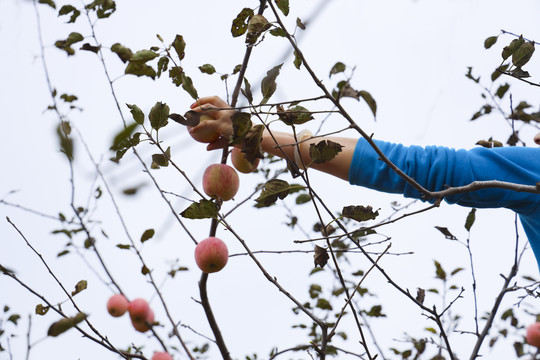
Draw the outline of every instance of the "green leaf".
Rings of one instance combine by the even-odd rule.
[[[20,315],[16,314],[12,314],[7,320],[7,321],[11,322],[16,325],[17,325],[18,320],[20,319]]]
[[[341,62],[337,62],[332,68],[330,71],[329,77],[333,76],[332,75],[340,73],[345,71],[346,67],[346,65],[345,64]]]
[[[131,247],[131,245],[127,244],[117,244],[116,247],[118,247],[120,249],[125,250],[129,250]]]
[[[310,144],[310,148],[309,151],[312,162],[318,164],[324,163],[333,159],[342,151],[343,146],[338,143],[327,140],[323,140],[316,144]]]
[[[183,38],[183,36],[177,34],[172,44],[172,46],[175,50],[180,60],[184,59],[185,54],[185,50],[186,44]]]
[[[427,327],[426,329],[425,327],[425,330],[434,334],[437,334],[437,330],[431,327]]]
[[[231,31],[233,37],[238,37],[243,35],[247,31],[249,19],[254,15],[254,11],[249,8],[243,8],[237,16],[232,22]]]
[[[244,112],[236,111],[231,117],[233,128],[233,134],[231,140],[230,145],[241,144],[245,138],[252,126],[251,118],[251,114]]]
[[[325,310],[331,310],[333,309],[329,301],[325,299],[319,298],[317,301],[316,307]]]
[[[386,317],[386,315],[382,313],[382,306],[380,305],[374,305],[368,312],[364,311],[365,315],[371,317]]]
[[[274,27],[268,32],[272,35],[276,37],[286,37],[286,33],[282,28],[278,27]]]
[[[67,103],[71,103],[79,99],[78,98],[78,97],[74,95],[63,94],[59,97]]]
[[[267,207],[273,205],[278,199],[283,199],[293,190],[297,190],[305,188],[299,185],[291,185],[286,181],[278,179],[268,180],[264,185],[259,197],[255,201],[257,202],[256,207]]]
[[[305,24],[302,22],[300,18],[297,18],[296,21],[296,26],[302,30],[305,30],[306,28]]]
[[[73,142],[69,134],[69,122],[63,122],[57,126],[57,134],[59,139],[61,151],[65,154],[68,160],[72,161],[74,153],[74,147]]]
[[[280,70],[283,64],[281,64],[276,66],[267,72],[267,75],[263,79],[261,83],[261,90],[263,97],[261,104],[266,104],[277,88],[276,79],[280,72]]]
[[[247,78],[244,77],[244,88],[242,89],[242,93],[247,99],[250,104],[254,103],[253,102],[253,97],[251,89],[251,86]]]
[[[203,65],[198,67],[201,72],[207,74],[211,75],[215,73],[216,71],[213,65],[209,64],[205,64]]]
[[[159,78],[163,72],[167,71],[168,68],[169,58],[165,56],[162,56],[158,61],[157,69],[158,69],[157,73],[157,77]]]
[[[35,309],[35,314],[43,316],[44,315],[49,311],[50,307],[48,306],[43,306],[42,304],[38,304]]]
[[[158,169],[161,167],[166,167],[169,165],[170,153],[170,148],[169,146],[163,155],[163,153],[155,154],[152,155],[152,159],[151,168],[154,169]]]
[[[78,9],[71,5],[63,5],[59,11],[59,16],[66,15],[72,13],[72,14],[68,23],[75,23],[76,20],[81,13]]]
[[[445,281],[447,276],[446,273],[439,262],[435,260],[434,259],[434,263],[436,268],[436,278],[440,279],[444,281]]]
[[[300,69],[301,66],[303,62],[302,63],[302,59],[300,55],[297,51],[294,51],[294,56],[295,56],[293,64],[298,69]]]
[[[166,104],[161,102],[157,102],[152,108],[149,113],[149,118],[151,126],[156,130],[158,130],[168,124],[168,118],[170,110],[169,106]]]
[[[512,63],[518,68],[520,68],[524,66],[531,58],[535,50],[534,42],[530,41],[532,42],[527,42],[521,45],[512,55]]]
[[[311,197],[309,194],[306,193],[298,195],[295,201],[296,204],[299,205],[304,204],[310,202],[312,198]]]
[[[485,39],[484,44],[485,49],[488,49],[492,47],[496,42],[498,38],[498,36],[492,36]]]
[[[344,206],[342,212],[343,217],[352,219],[359,222],[371,220],[375,219],[379,215],[378,210],[374,212],[372,206]]]
[[[86,43],[81,46],[80,50],[89,51],[97,54],[101,48],[101,46],[93,46],[88,43]]]
[[[142,125],[144,122],[144,120],[145,116],[143,112],[138,106],[134,104],[130,105],[131,104],[126,104],[129,109],[130,109],[130,113],[132,114],[134,121],[138,124]]]
[[[198,99],[198,95],[197,91],[194,86],[191,78],[185,75],[185,73],[182,73],[182,87],[192,98],[196,100]]]
[[[130,59],[130,61],[135,62],[142,62],[144,63],[152,60],[159,56],[158,54],[153,51],[149,50],[138,50]]]
[[[65,318],[53,323],[48,330],[48,336],[56,337],[61,334],[75,326],[86,319],[87,315],[81,312],[76,315],[77,316]]]
[[[505,60],[511,56],[515,52],[525,43],[525,41],[522,36],[519,37],[521,38],[512,40],[509,45],[505,46],[502,51],[501,55],[503,59],[504,60]]]
[[[448,228],[444,227],[436,226],[434,227],[441,232],[445,237],[446,239],[451,240],[457,240],[457,238],[450,232]]]
[[[169,72],[169,76],[172,80],[173,84],[177,86],[181,86],[184,80],[183,75],[184,73],[182,68],[178,66],[174,66],[170,68]]]
[[[369,92],[362,90],[363,91],[359,91],[359,94],[362,99],[367,103],[374,117],[376,116],[377,106],[376,102]]]
[[[208,200],[203,200],[197,203],[193,203],[179,215],[183,216],[181,217],[192,219],[201,219],[212,218],[217,219],[219,210],[219,206],[215,202]]]
[[[321,286],[316,284],[312,284],[310,287],[309,292],[310,297],[313,299],[317,298],[322,292],[322,288]]]
[[[60,49],[66,51],[67,55],[69,56],[74,55],[75,52],[71,46],[72,45],[83,40],[84,38],[81,34],[76,32],[71,32],[65,40],[59,40],[55,42],[55,46]]]
[[[277,6],[286,17],[289,13],[289,0],[277,0],[275,1]]]
[[[140,239],[141,243],[143,243],[148,240],[152,238],[154,236],[155,232],[155,230],[153,229],[148,229],[146,230],[145,230]]]
[[[117,54],[123,63],[125,63],[130,60],[133,56],[133,55],[132,51],[128,48],[124,46],[119,43],[116,43],[111,46],[111,51]]]
[[[101,19],[106,18],[108,18],[111,14],[115,12],[116,8],[116,6],[115,1],[111,0],[96,0],[91,3],[87,5],[86,4],[86,9],[88,9],[96,11],[97,15],[97,17]]]
[[[148,275],[150,272],[150,271],[146,265],[143,265],[141,269],[141,273],[144,275]]]
[[[506,64],[499,67],[493,72],[491,76],[491,80],[494,81],[502,75],[508,69],[509,65],[510,64]]]
[[[278,115],[281,121],[288,125],[293,125],[293,124],[297,125],[305,123],[313,119],[312,113],[310,112],[304,107],[298,105],[288,109],[284,110],[282,106],[278,104],[277,109]]]
[[[87,289],[87,281],[85,280],[81,280],[76,284],[75,289],[75,290],[71,292],[71,295],[74,296],[79,293],[86,289]]]
[[[260,35],[271,27],[271,25],[263,15],[257,14],[252,16],[249,20],[247,30],[246,38],[245,42],[250,45],[255,44]]]
[[[39,0],[38,3],[42,4],[46,4],[55,9],[56,9],[56,5],[54,1],[52,0]]]
[[[496,92],[495,95],[501,99],[502,99],[508,90],[510,86],[507,82],[506,84],[499,86],[499,87]]]
[[[124,148],[128,145],[129,139],[131,139],[132,134],[139,125],[138,123],[133,123],[129,125],[128,125],[115,135],[113,142],[113,145],[109,148],[112,150],[118,150]]]
[[[475,221],[475,218],[476,208],[472,208],[468,215],[466,219],[465,227],[468,232],[470,232],[470,230]]]
[[[136,62],[129,61],[129,62],[124,72],[127,75],[131,74],[139,77],[143,76],[147,76],[153,79],[155,79],[156,75],[156,71],[150,66],[142,62],[140,62],[134,61]]]

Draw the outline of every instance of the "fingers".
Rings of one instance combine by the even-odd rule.
[[[229,105],[223,100],[220,97],[216,96],[209,96],[211,97],[206,97],[200,98],[190,106],[191,109],[195,109],[199,107],[204,109],[206,104],[206,108],[210,107],[221,108],[229,108]]]

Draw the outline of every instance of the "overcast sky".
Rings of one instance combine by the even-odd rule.
[[[338,60],[355,69],[351,83],[356,89],[369,91],[379,104],[376,122],[365,103],[346,98],[343,103],[361,127],[376,138],[409,144],[472,148],[478,140],[493,137],[504,142],[510,133],[509,125],[497,115],[470,122],[471,116],[483,105],[482,86],[490,86],[489,76],[500,62],[500,51],[513,37],[502,35],[492,50],[483,49],[484,39],[505,30],[539,40],[538,18],[540,2],[532,0],[457,0],[425,1],[293,0],[287,24],[292,30],[297,17],[311,20],[298,45],[321,80],[330,87],[339,79],[327,77],[330,69]],[[102,67],[94,53],[80,51],[72,58],[52,45],[75,30],[86,36],[91,34],[84,15],[72,25],[46,5],[38,6],[46,59],[53,87],[59,92],[78,95],[77,108],[68,115],[114,191],[144,184],[138,198],[117,197],[117,202],[134,239],[146,229],[156,228],[156,238],[142,248],[160,283],[175,260],[192,270],[164,283],[163,290],[180,321],[209,336],[198,299],[197,284],[199,273],[193,259],[193,243],[175,221],[137,159],[129,153],[119,167],[108,161],[113,135],[123,126]],[[35,9],[30,1],[0,0],[0,43],[3,49],[0,70],[0,105],[3,110],[1,152],[4,174],[0,179],[0,199],[49,215],[68,214],[71,195],[70,170],[64,156],[59,152],[55,130],[58,119],[46,109],[51,103],[42,63]],[[196,67],[209,62],[221,73],[228,73],[243,60],[244,40],[230,37],[230,22],[243,7],[255,7],[258,1],[216,1],[118,0],[116,13],[108,20],[99,21],[94,31],[105,48],[117,42],[136,50],[158,45],[157,33],[169,44],[177,33],[183,35],[187,44],[183,67],[192,78],[200,95],[227,95],[227,89],[218,77],[201,74]],[[56,303],[65,298],[16,230],[4,220],[7,215],[46,259],[70,291],[78,280],[88,279],[90,288],[76,297],[95,322],[120,347],[144,342],[149,350],[158,348],[156,341],[131,332],[127,319],[109,319],[103,309],[111,290],[89,269],[97,263],[90,255],[87,266],[76,253],[57,259],[68,238],[50,233],[62,224],[11,206],[0,206],[0,263],[12,269],[33,287]],[[210,298],[234,359],[257,352],[264,357],[273,346],[288,347],[306,340],[304,333],[289,326],[307,319],[291,315],[292,304],[276,291],[247,257],[232,257],[226,270],[210,278]],[[381,232],[392,238],[392,252],[415,252],[406,256],[386,256],[382,266],[406,288],[435,286],[433,258],[449,269],[469,266],[466,248],[446,240],[433,226],[447,226],[459,239],[466,240],[465,219],[470,209],[444,204],[439,208],[385,227]],[[500,273],[508,273],[513,259],[516,220],[512,211],[480,209],[471,235],[479,286],[480,311],[488,311],[501,284]],[[130,296],[151,298],[161,321],[163,313],[135,258],[114,246],[128,241],[107,196],[97,204],[92,232],[106,231],[110,241],[102,240],[104,256]],[[295,70],[287,41],[269,37],[255,49],[246,76],[256,86],[269,69],[284,61],[274,100],[279,101],[320,96],[320,91],[304,71]],[[311,245],[297,246],[292,241],[305,237],[300,230],[289,231],[284,224],[288,218],[283,206],[255,211],[249,203],[232,214],[229,220],[254,250],[311,249]],[[173,112],[184,113],[193,100],[164,77],[156,81],[121,75],[125,67],[113,53],[103,51],[123,113],[129,118],[125,103],[136,104],[146,112],[158,101],[167,102]],[[373,205],[385,217],[393,213],[391,203],[409,204],[412,200],[350,186],[342,181],[310,171],[312,184],[335,214],[347,205]],[[405,332],[418,333],[432,324],[374,273],[369,286],[376,286],[380,298],[367,300],[371,304],[383,301],[388,317],[374,327],[388,333],[386,349]],[[218,161],[219,153],[204,151],[204,145],[192,142],[184,128],[172,123],[160,136],[171,148],[173,157],[197,185],[206,166]],[[311,254],[294,255],[262,255],[261,260],[287,289],[304,301],[309,283],[320,280],[307,277],[313,266]],[[32,354],[32,359],[115,359],[115,355],[73,333],[37,343]],[[27,316],[40,301],[10,279],[0,276],[0,303],[23,315],[10,348],[14,359],[21,359],[26,351]],[[77,140],[75,165],[76,203],[85,206],[96,188],[95,169],[81,142]],[[162,169],[155,173],[164,189],[194,199],[192,189],[172,170]],[[509,79],[514,102],[525,100],[537,107],[538,90]],[[242,186],[237,199],[245,199],[262,180],[261,175],[241,175]],[[41,339],[55,316],[32,318],[32,341]],[[316,215],[306,204],[296,210],[303,228],[310,230]],[[539,275],[531,250],[524,254],[521,275]],[[202,239],[208,234],[208,221],[187,221],[195,238]],[[342,118],[330,117],[322,131],[335,131],[346,126]],[[218,232],[228,243],[231,253],[242,252],[241,245],[222,229]],[[471,338],[462,335],[456,351],[464,356],[470,352]],[[464,327],[470,327],[470,297],[457,307],[465,311]],[[531,146],[536,129],[522,129],[522,139]],[[481,80],[481,87],[465,77],[469,65]],[[171,196],[178,213],[190,202]],[[540,76],[538,59],[527,66],[532,75]],[[458,279],[460,286],[471,286],[469,271]],[[143,145],[140,152],[148,164],[153,150]],[[203,340],[184,328],[182,333],[195,343]],[[510,343],[497,348],[501,353],[513,354]],[[313,122],[302,126],[315,131],[319,125]],[[525,237],[518,224],[521,245],[525,245]],[[409,211],[426,206],[415,202]],[[231,90],[236,79],[232,76],[227,88]],[[240,201],[226,204],[226,212]]]

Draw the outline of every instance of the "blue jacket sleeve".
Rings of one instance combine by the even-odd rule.
[[[512,147],[493,148],[489,149],[481,147],[470,150],[456,150],[444,147],[429,146],[431,147],[407,146],[375,140],[376,144],[392,162],[421,185],[431,191],[444,190],[447,186],[456,187],[466,185],[474,181],[498,180],[527,185],[535,185],[540,179],[540,148]],[[465,206],[481,208],[508,208],[518,213],[532,248],[540,265],[540,194],[524,193],[501,189],[484,189],[476,191],[452,196],[445,200],[449,203],[455,203]],[[383,162],[365,139],[360,139],[356,146],[349,172],[349,183],[391,193],[400,193],[406,196],[421,199],[422,195],[400,177]]]

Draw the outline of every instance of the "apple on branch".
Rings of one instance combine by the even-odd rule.
[[[239,172],[244,173],[250,173],[256,170],[260,161],[257,157],[253,163],[247,160],[244,153],[243,153],[240,148],[234,147],[231,152],[231,160],[233,165]]]
[[[119,317],[123,315],[128,311],[129,303],[129,302],[124,295],[120,294],[115,294],[110,297],[107,303],[107,309],[110,315],[114,317]]]
[[[239,178],[234,168],[226,164],[211,164],[205,171],[203,175],[203,190],[208,196],[226,201],[231,200],[236,194],[239,188]]]
[[[204,273],[212,273],[217,272],[224,268],[228,261],[228,249],[225,243],[220,239],[216,237],[210,237],[200,242],[199,242],[195,249],[195,259],[198,266]]]
[[[155,320],[155,317],[154,312],[150,307],[148,313],[144,321],[134,321],[132,317],[132,324],[135,329],[136,330],[143,333],[149,331],[151,327]]]

